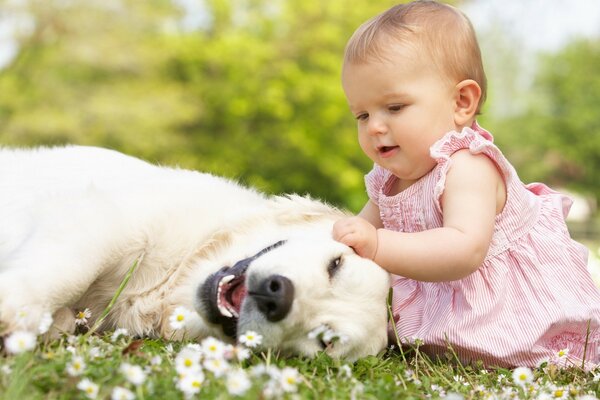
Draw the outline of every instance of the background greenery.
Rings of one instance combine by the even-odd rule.
[[[195,168],[238,179],[271,193],[286,192],[308,193],[357,212],[366,200],[362,177],[372,164],[361,152],[355,139],[355,122],[349,113],[340,84],[340,64],[345,42],[360,22],[394,4],[394,0],[359,0],[349,6],[346,0],[311,1],[291,0],[204,0],[205,12],[190,16],[177,1],[94,0],[82,1],[48,0],[13,1],[0,0],[0,16],[19,21],[18,37],[20,51],[14,60],[0,71],[0,145],[29,145],[75,143],[110,147],[155,162]],[[575,41],[557,53],[540,56],[534,86],[526,93],[508,93],[521,105],[516,112],[492,114],[497,92],[506,90],[506,79],[499,84],[490,75],[490,99],[481,120],[526,180],[544,181],[551,185],[571,188],[598,199],[600,195],[600,179],[596,177],[600,162],[600,41]],[[498,43],[492,55],[484,53],[486,61],[506,75],[514,71],[517,43]]]

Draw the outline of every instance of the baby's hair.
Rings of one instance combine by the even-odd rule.
[[[368,62],[374,60],[385,60],[396,45],[424,51],[423,55],[443,74],[455,83],[470,78],[478,83],[482,91],[477,111],[478,114],[486,98],[487,84],[480,51],[475,32],[471,23],[465,15],[454,7],[431,0],[418,0],[407,4],[399,4],[365,22],[353,34],[346,46],[343,64]]]

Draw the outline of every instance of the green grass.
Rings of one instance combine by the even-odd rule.
[[[402,353],[390,348],[380,355],[361,359],[353,363],[332,359],[323,353],[312,359],[296,357],[286,359],[271,353],[254,353],[248,359],[230,362],[230,369],[241,368],[249,374],[252,386],[241,396],[229,395],[226,375],[219,377],[205,370],[205,379],[196,398],[240,398],[253,399],[269,397],[269,378],[265,376],[255,377],[249,373],[258,366],[291,367],[298,370],[300,378],[288,388],[290,392],[282,392],[274,397],[309,399],[414,399],[458,397],[478,399],[491,398],[557,398],[577,398],[584,395],[600,396],[600,383],[594,380],[594,375],[575,368],[561,368],[551,365],[533,370],[533,383],[524,388],[512,382],[512,370],[500,369],[488,370],[475,366],[463,366],[455,362],[450,350],[445,360],[431,360],[414,348]],[[110,336],[89,335],[65,338],[48,343],[39,343],[34,350],[15,355],[0,354],[0,399],[86,399],[86,394],[76,386],[85,377],[99,386],[98,399],[109,399],[115,385],[129,389],[139,399],[179,399],[185,397],[176,384],[175,358],[185,344],[153,340],[137,340],[124,336],[113,342]],[[147,378],[141,386],[134,386],[119,370],[122,362],[146,368]],[[80,376],[72,376],[67,372],[75,354],[82,356],[86,365]]]

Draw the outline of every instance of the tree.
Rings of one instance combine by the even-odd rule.
[[[544,180],[553,186],[570,188],[600,198],[600,181],[597,176],[600,165],[600,114],[598,110],[600,103],[600,42],[596,40],[581,40],[572,43],[558,53],[545,55],[542,59],[534,88],[536,101],[531,103],[525,113],[498,123],[504,137],[503,141],[518,169],[526,180]]]
[[[356,211],[366,199],[362,177],[372,164],[361,152],[356,140],[356,130],[341,89],[340,70],[343,47],[354,29],[367,18],[396,3],[388,0],[354,2],[351,7],[343,0],[305,2],[298,0],[211,0],[205,2],[203,22],[191,28],[183,24],[184,12],[175,2],[157,0],[142,2],[131,0],[68,2],[56,0],[32,0],[21,2],[5,2],[2,9],[30,18],[32,29],[21,36],[19,56],[0,73],[0,140],[3,144],[24,145],[71,143],[107,146],[156,162],[181,165],[235,178],[269,192],[305,192]]]

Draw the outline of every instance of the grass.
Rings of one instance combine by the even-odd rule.
[[[199,388],[199,393],[188,397],[217,399],[240,398],[248,399],[267,398],[334,399],[386,399],[465,398],[469,399],[500,398],[577,398],[587,395],[594,398],[600,394],[600,384],[592,373],[575,368],[560,368],[555,365],[549,365],[533,370],[531,383],[523,386],[513,382],[513,371],[505,369],[486,370],[479,366],[464,366],[455,362],[451,350],[445,360],[432,361],[418,350],[417,346],[402,353],[391,347],[378,356],[367,357],[352,363],[332,359],[323,353],[312,359],[296,357],[286,359],[269,352],[251,354],[248,359],[228,361],[228,371],[244,371],[251,385],[238,396],[229,393],[234,383],[227,380],[227,371],[220,376],[204,368],[204,379]],[[89,397],[78,385],[86,378],[98,385],[97,399],[109,399],[116,386],[126,389],[138,399],[178,399],[187,397],[178,386],[177,357],[187,344],[145,339],[141,340],[123,336],[115,340],[109,335],[68,336],[49,343],[38,343],[35,349],[18,354],[0,356],[0,399],[84,399]],[[286,387],[274,386],[282,377],[276,374],[256,376],[256,372],[266,368],[281,372],[284,368],[293,369],[300,374],[288,381]],[[123,364],[141,367],[145,380],[139,385],[133,384],[121,370]],[[72,364],[79,355],[86,364],[73,377]]]
[[[533,370],[484,369],[482,365],[466,366],[460,364],[450,347],[443,359],[432,360],[420,351],[419,342],[401,351],[395,345],[376,356],[366,357],[353,363],[332,359],[322,352],[312,359],[299,357],[285,358],[271,352],[250,352],[242,344],[226,349],[224,343],[208,340],[199,344],[133,338],[126,335],[96,334],[94,325],[85,335],[65,336],[58,340],[45,342],[38,338],[36,344],[17,354],[9,354],[0,339],[0,400],[28,399],[173,399],[194,398],[227,399],[233,398],[250,399],[285,398],[296,399],[425,399],[429,398],[476,399],[587,399],[600,397],[600,369],[590,372],[566,364],[545,364]],[[110,304],[115,301],[126,284],[125,279]],[[592,253],[599,262],[599,255]],[[103,315],[111,311],[109,306]],[[137,262],[130,269],[131,274]]]

